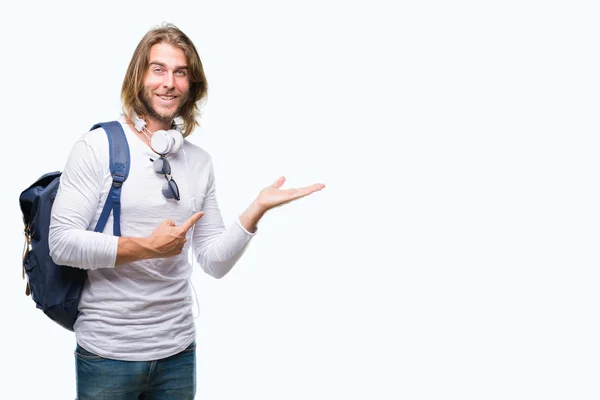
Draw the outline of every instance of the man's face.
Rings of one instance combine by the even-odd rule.
[[[152,46],[150,51],[149,60],[149,66],[144,78],[144,88],[141,99],[150,117],[164,124],[170,124],[175,116],[177,116],[182,106],[186,102],[190,85],[189,81],[186,56],[183,50],[166,43],[160,43]]]

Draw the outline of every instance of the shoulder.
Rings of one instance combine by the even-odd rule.
[[[103,157],[109,152],[109,139],[106,131],[104,127],[94,124],[92,129],[82,134],[79,138],[78,143],[85,145],[88,149],[90,151],[94,153],[99,154]],[[114,120],[119,124],[121,129],[125,135],[127,144],[130,139],[128,133],[129,128],[120,120]],[[116,132],[113,126],[112,130]]]
[[[183,149],[188,160],[193,160],[193,162],[201,165],[210,164],[212,161],[211,155],[204,149],[197,145],[192,143],[186,139],[184,140]]]
[[[68,167],[73,167],[86,165],[90,168],[98,167],[103,170],[108,167],[109,151],[108,138],[103,128],[100,127],[83,133],[75,140],[69,156]]]
[[[95,151],[102,151],[108,149],[108,139],[107,135],[105,131],[101,126],[92,130],[85,132],[80,136],[78,141],[86,145],[91,149]]]

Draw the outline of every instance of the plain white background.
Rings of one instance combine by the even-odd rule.
[[[191,37],[200,52],[210,85],[199,129],[189,139],[212,153],[215,164],[219,201],[226,222],[231,223],[261,189],[283,174],[291,188],[323,181],[325,190],[266,214],[245,256],[223,280],[214,280],[197,269],[193,277],[200,307],[198,320],[198,399],[221,399],[598,399],[600,395],[599,254],[600,226],[599,154],[600,65],[598,11],[593,1],[411,1],[212,1],[26,2],[1,6],[1,63],[3,265],[0,278],[2,313],[0,380],[4,397],[16,399],[70,399],[75,398],[74,335],[48,320],[25,294],[21,275],[22,225],[18,194],[44,172],[62,169],[73,142],[96,122],[114,119],[120,111],[119,88],[134,48],[147,30],[163,21],[175,23]]]

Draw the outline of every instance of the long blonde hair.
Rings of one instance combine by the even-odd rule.
[[[187,58],[190,83],[189,93],[186,101],[182,106],[178,115],[183,121],[182,133],[185,138],[199,125],[197,120],[200,115],[199,103],[207,94],[207,82],[199,55],[193,43],[182,31],[172,24],[165,24],[150,30],[141,40],[135,50],[124,78],[121,91],[121,99],[123,103],[123,111],[127,119],[131,121],[134,114],[144,118],[146,111],[141,99],[144,88],[144,77],[149,66],[149,54],[153,45],[165,42],[182,50]]]

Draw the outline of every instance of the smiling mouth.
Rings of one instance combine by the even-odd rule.
[[[171,101],[175,99],[176,97],[177,96],[167,95],[158,95],[156,96],[165,101]]]

